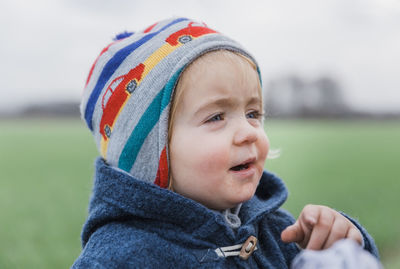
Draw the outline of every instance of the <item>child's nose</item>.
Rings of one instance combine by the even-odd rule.
[[[245,119],[241,124],[238,124],[236,131],[234,135],[234,144],[238,145],[252,143],[256,142],[258,138],[256,128],[253,126]]]

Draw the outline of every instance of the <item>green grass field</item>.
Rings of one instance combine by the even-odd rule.
[[[1,174],[0,203],[1,212],[0,223],[0,268],[68,268],[80,252],[80,231],[86,216],[87,205],[92,184],[93,163],[97,154],[91,135],[82,122],[77,120],[44,121],[36,120],[18,120],[13,122],[2,120],[0,124],[0,168]],[[297,216],[306,203],[324,204],[345,212],[358,219],[374,237],[378,245],[386,268],[400,268],[400,261],[396,254],[400,253],[400,213],[398,209],[400,185],[398,168],[400,163],[400,121],[270,121],[266,120],[265,126],[273,148],[280,149],[281,155],[278,159],[267,160],[266,168],[278,174],[286,183],[291,193],[285,207]]]

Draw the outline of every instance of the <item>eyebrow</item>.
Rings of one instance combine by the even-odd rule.
[[[194,114],[196,116],[202,112],[208,109],[210,109],[216,107],[224,108],[229,107],[234,107],[238,105],[235,101],[230,98],[226,98],[222,97],[224,98],[216,98],[215,100],[211,100],[207,101],[204,105],[202,105],[198,108]],[[246,105],[250,105],[254,104],[262,106],[261,105],[261,101],[260,97],[252,97],[247,101]]]

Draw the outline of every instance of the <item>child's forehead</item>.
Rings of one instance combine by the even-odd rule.
[[[189,67],[196,66],[203,64],[211,65],[216,64],[224,64],[241,65],[250,67],[255,70],[256,70],[256,65],[247,57],[239,53],[227,50],[217,50],[215,51],[211,51],[204,54],[199,57],[192,62]]]
[[[226,102],[226,100],[232,100],[232,97],[245,97],[262,100],[261,87],[259,81],[259,77],[258,73],[248,61],[243,57],[231,52],[216,52],[205,55],[194,62],[185,72],[178,85],[178,92],[180,91],[183,96],[191,99],[192,103],[214,102],[214,100],[220,102]]]
[[[197,83],[199,79],[203,79],[206,72],[209,75],[213,73],[217,75],[219,71],[223,70],[227,70],[232,71],[246,79],[255,79],[259,84],[259,74],[256,66],[250,59],[243,55],[238,53],[226,50],[219,50],[215,51],[209,52],[201,56],[195,60],[189,65],[187,67],[183,73],[180,82],[187,80],[186,83]]]

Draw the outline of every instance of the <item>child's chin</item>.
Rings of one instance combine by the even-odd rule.
[[[254,196],[256,188],[252,188],[250,187],[246,189],[245,189],[240,193],[236,196],[237,202],[239,204],[245,202],[249,200]]]
[[[253,197],[254,193],[252,193],[238,197],[234,197],[237,199],[232,200],[231,203],[232,207],[231,205],[229,208],[233,208],[240,204],[241,204],[249,200]]]

